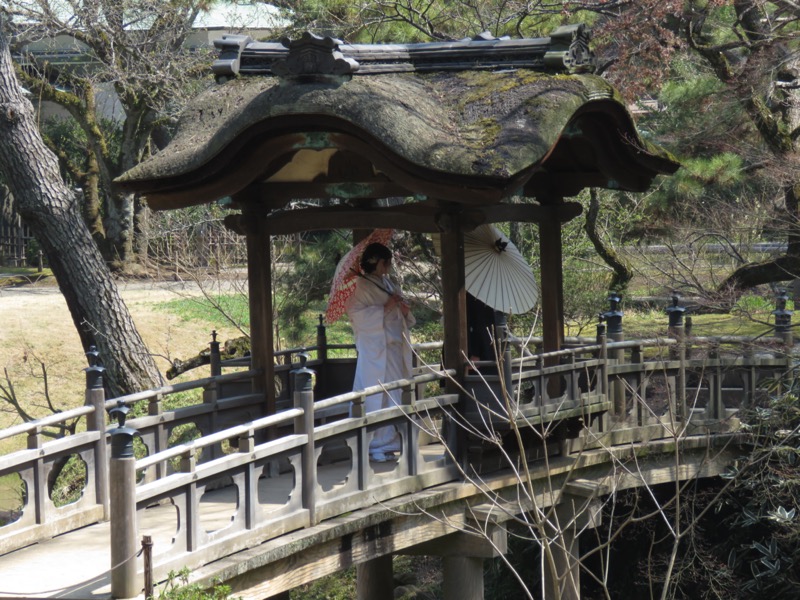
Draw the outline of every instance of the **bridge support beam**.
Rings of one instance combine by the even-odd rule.
[[[392,554],[387,554],[357,565],[357,600],[372,600],[380,598],[385,598],[390,599],[394,597],[394,582],[393,577]]]
[[[580,575],[578,538],[575,527],[569,526],[562,529],[547,546],[541,549],[543,597],[546,600],[580,600]]]
[[[403,551],[402,554],[417,555],[441,556],[443,560],[443,600],[484,600],[484,560],[498,557],[507,551],[507,533],[504,526],[488,520],[475,518],[476,522],[480,521],[482,534],[478,535],[458,532],[414,546]],[[479,507],[474,507],[473,511],[483,514]]]
[[[483,558],[459,556],[443,557],[443,600],[483,600],[484,596]]]
[[[610,493],[606,486],[590,480],[577,479],[568,483],[564,487],[562,498],[550,520],[551,531],[549,543],[542,545],[541,559],[543,596],[544,600],[580,600],[580,565],[579,532],[599,527],[602,517],[602,508],[600,502],[595,498]]]

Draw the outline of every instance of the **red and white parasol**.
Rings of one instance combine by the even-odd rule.
[[[330,291],[328,304],[325,315],[326,322],[330,324],[339,319],[345,312],[347,300],[352,296],[356,288],[356,279],[361,272],[360,265],[361,256],[368,245],[372,243],[380,243],[388,246],[393,233],[393,229],[376,229],[352,248],[339,262],[335,271]]]

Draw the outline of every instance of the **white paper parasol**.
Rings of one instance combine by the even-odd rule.
[[[465,286],[468,292],[484,303],[498,311],[511,314],[521,314],[529,311],[535,306],[539,296],[538,287],[531,268],[514,244],[502,232],[492,225],[483,225],[464,235]]]

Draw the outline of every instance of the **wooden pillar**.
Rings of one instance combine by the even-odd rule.
[[[394,597],[394,590],[392,560],[392,554],[387,554],[357,565],[357,600],[365,600],[390,599]]]
[[[452,394],[461,394],[466,364],[467,342],[466,298],[464,258],[464,235],[455,216],[441,235],[441,269],[443,316],[444,320],[443,361],[445,369],[456,369],[452,379],[446,378],[445,392]],[[456,458],[463,468],[468,468],[468,452],[467,435],[464,427],[456,425],[455,421],[446,420],[444,427],[444,435]],[[458,408],[462,415],[470,410],[463,404],[471,400],[462,395]]]
[[[459,384],[463,378],[467,345],[466,299],[464,259],[464,236],[455,217],[441,236],[442,283],[444,326],[444,344],[443,355],[445,368],[456,368],[456,380]],[[456,393],[459,387],[455,382],[448,382],[448,393]]]
[[[483,558],[464,556],[445,556],[443,560],[443,600],[484,600]]]
[[[87,416],[87,429],[101,433],[95,445],[94,452],[94,462],[96,502],[103,506],[103,520],[110,520],[109,477],[109,463],[108,446],[106,436],[107,427],[105,405],[105,395],[102,375],[104,367],[93,364],[84,370],[86,375],[85,405],[94,407],[94,412]]]
[[[120,407],[111,410],[109,415],[115,418],[115,413],[120,417],[119,426],[111,430],[111,453],[109,469],[110,505],[110,556],[111,594],[113,598],[133,598],[140,594],[142,585],[138,578],[137,539],[136,473],[133,440],[136,430],[123,426],[128,409]]]
[[[244,214],[247,225],[246,231],[248,263],[248,283],[250,318],[251,358],[251,368],[261,370],[263,375],[254,381],[254,391],[264,392],[266,401],[265,414],[274,414],[276,410],[276,401],[274,379],[274,352],[270,237],[263,218],[246,210]]]
[[[562,491],[563,495],[550,518],[548,537],[543,543],[541,555],[543,598],[547,600],[580,600],[580,557],[578,532],[599,527],[602,522],[602,504],[597,498],[607,495],[610,491],[607,486],[588,480],[579,479],[567,483]]]
[[[504,524],[495,522],[501,515],[500,511],[490,505],[472,507],[470,518],[477,533],[458,532],[430,540],[403,550],[402,554],[415,555],[441,556],[443,560],[443,600],[482,600],[484,596],[483,567],[485,559],[493,559],[507,553],[507,532]]]
[[[543,332],[543,352],[560,351],[564,337],[563,286],[561,220],[557,204],[542,205],[542,217],[539,223],[539,231],[541,266],[541,290],[540,299],[542,310]]]

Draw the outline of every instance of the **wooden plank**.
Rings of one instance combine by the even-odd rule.
[[[409,515],[367,526],[353,533],[308,547],[299,540],[295,541],[291,534],[288,539],[278,540],[285,548],[285,557],[247,572],[236,578],[226,582],[232,589],[233,594],[246,600],[266,598],[326,575],[338,572],[352,565],[362,564],[367,561],[456,531],[464,523],[463,510],[456,506],[443,508],[442,517],[453,525],[447,525],[441,521],[432,520],[428,515]]]
[[[461,532],[453,533],[412,547],[397,553],[399,554],[421,556],[438,556],[442,557],[457,556],[464,556],[480,558],[496,558],[507,551],[507,533],[505,527],[483,522],[474,524],[484,533],[476,534]]]
[[[94,443],[101,439],[101,432],[87,431],[78,434],[47,442],[39,448],[14,452],[0,457],[0,474],[5,474],[37,460],[68,453],[76,453],[93,448]]]
[[[424,202],[415,202],[396,206],[367,208],[354,207],[344,204],[333,207],[310,208],[274,213],[267,218],[267,226],[271,235],[285,235],[303,231],[351,228],[369,230],[373,228],[393,228],[422,233],[439,233],[441,229],[438,223],[441,216],[439,209]],[[547,211],[537,204],[498,204],[466,208],[459,215],[464,230],[472,230],[481,224],[513,221],[538,223],[549,218]],[[569,221],[581,213],[582,207],[579,203],[565,203],[558,206],[558,217],[561,222]],[[278,184],[260,184],[266,198],[273,195],[268,191]],[[309,189],[304,193],[309,197],[327,197],[329,194],[315,193]],[[293,198],[297,197],[297,190],[282,192]],[[374,197],[397,196],[400,192],[392,194],[381,194]],[[279,184],[284,187],[290,184]]]
[[[6,535],[0,535],[0,554],[4,554],[31,544],[49,539],[58,535],[102,521],[104,517],[104,506],[97,504],[78,512],[64,516],[55,516],[46,523],[32,526],[11,532]]]
[[[208,462],[197,465],[192,473],[175,473],[163,479],[138,486],[136,491],[137,503],[142,504],[151,499],[172,493],[176,494],[186,486],[194,482],[213,479],[235,469],[244,469],[248,464],[268,458],[273,457],[277,458],[281,455],[293,451],[298,451],[306,442],[308,438],[304,435],[292,435],[256,446],[252,453],[236,453]]]

